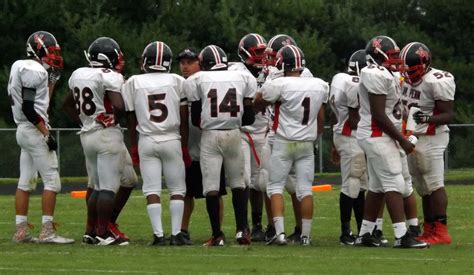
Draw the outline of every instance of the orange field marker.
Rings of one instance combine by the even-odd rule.
[[[315,192],[322,192],[331,191],[332,189],[332,185],[328,184],[323,184],[319,185],[316,185],[312,186],[312,191]]]
[[[76,198],[85,198],[86,196],[87,191],[72,191],[71,193],[71,197]]]

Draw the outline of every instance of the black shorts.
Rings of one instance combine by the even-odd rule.
[[[190,197],[199,198],[204,198],[203,193],[202,173],[201,172],[200,161],[193,161],[190,167],[186,169],[186,196]],[[223,166],[221,167],[220,186],[219,195],[222,196],[226,195],[225,175]]]

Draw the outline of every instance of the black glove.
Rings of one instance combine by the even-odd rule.
[[[428,123],[429,119],[430,121],[431,116],[420,111],[418,111],[414,113],[413,116],[414,121],[418,124],[424,123]]]
[[[49,134],[46,138],[45,136],[45,141],[50,151],[54,151],[57,150],[57,143],[54,137],[50,135]]]

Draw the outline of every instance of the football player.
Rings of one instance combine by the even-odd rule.
[[[324,112],[323,103],[327,102],[329,90],[328,84],[320,79],[316,78],[304,78],[300,77],[305,65],[304,53],[295,45],[287,45],[280,49],[276,56],[276,67],[283,71],[283,77],[265,83],[255,101],[256,106],[262,109],[271,104],[275,104],[275,112],[276,116],[274,124],[275,136],[271,158],[269,182],[267,188],[267,193],[271,200],[272,213],[276,234],[266,244],[274,244],[283,245],[287,243],[286,236],[284,232],[284,213],[283,192],[290,170],[294,165],[296,174],[296,196],[300,202],[302,222],[300,244],[306,246],[311,244],[310,237],[313,212],[313,202],[312,185],[314,178],[314,159],[313,144],[318,135],[318,120],[320,112]]]
[[[232,199],[236,222],[236,239],[239,244],[244,245],[250,244],[250,235],[248,231],[247,212],[248,197],[243,179],[244,164],[239,127],[246,125],[251,125],[255,119],[252,102],[258,84],[253,76],[245,72],[227,70],[227,57],[225,53],[219,46],[209,45],[201,51],[199,57],[202,71],[191,76],[184,82],[184,89],[188,99],[191,103],[191,115],[193,124],[202,129],[201,148],[200,154],[201,169],[203,176],[203,193],[206,198],[206,205],[212,228],[212,237],[203,245],[208,246],[224,246],[224,235],[221,230],[219,218],[220,213],[218,192],[220,183],[220,168],[223,162],[226,176],[226,182],[232,190]]]
[[[251,236],[251,241],[265,241],[265,234],[261,225],[264,196],[263,192],[265,192],[266,186],[257,184],[257,178],[263,165],[262,162],[263,150],[266,143],[266,138],[268,130],[269,119],[265,112],[257,112],[255,118],[255,122],[251,125],[241,127],[242,148],[244,155],[245,164],[244,169],[244,179],[246,184],[249,188],[249,197],[251,208],[252,225]],[[262,69],[263,67],[263,56],[267,46],[265,39],[260,35],[256,33],[251,33],[246,35],[240,40],[238,48],[238,54],[242,62],[233,63],[229,65],[229,70],[233,70],[246,71],[257,79],[258,86],[262,85],[263,75]]]
[[[181,227],[184,205],[184,197],[186,192],[185,177],[185,164],[188,168],[192,164],[187,145],[188,137],[188,110],[186,97],[182,89],[184,78],[175,74],[169,73],[173,58],[171,49],[164,42],[156,41],[146,45],[142,55],[142,70],[144,74],[136,75],[127,80],[122,89],[125,105],[127,111],[135,112],[138,121],[137,130],[140,135],[138,147],[140,160],[140,169],[143,180],[143,192],[147,201],[147,208],[153,231],[153,240],[152,245],[165,245],[165,238],[161,221],[162,209],[161,203],[162,175],[166,178],[166,184],[170,195],[171,231],[170,245],[185,245],[186,243],[181,232]]]
[[[186,194],[184,200],[184,207],[183,218],[181,226],[181,231],[186,244],[190,245],[193,244],[188,230],[190,220],[194,207],[194,199],[204,198],[203,193],[202,176],[199,159],[200,159],[200,151],[201,129],[189,123],[189,129],[188,146],[192,161],[191,166],[186,168]],[[186,48],[178,55],[177,59],[179,63],[182,76],[186,79],[200,70],[200,65],[198,56],[193,49]],[[224,207],[222,196],[227,194],[225,184],[225,177],[223,168],[222,167],[219,195],[220,214],[219,218],[221,225],[223,221]]]
[[[444,153],[449,142],[449,129],[446,125],[454,118],[453,103],[455,91],[455,83],[453,75],[448,72],[436,69],[431,67],[431,52],[427,46],[418,42],[413,42],[406,45],[401,51],[402,67],[402,74],[405,80],[403,94],[406,113],[413,107],[421,109],[413,114],[413,118],[416,124],[413,134],[419,138],[416,147],[416,154],[408,155],[409,169],[415,180],[415,186],[422,200],[424,219],[423,234],[419,240],[432,244],[450,244],[452,240],[447,227],[447,195],[444,186]]]
[[[359,107],[358,92],[360,79],[359,78],[360,70],[367,65],[365,50],[358,50],[352,54],[349,59],[347,73],[339,73],[334,76],[331,83],[330,96],[330,106],[335,119],[335,123],[332,127],[333,131],[333,147],[339,159],[342,180],[341,191],[339,199],[341,228],[340,243],[346,245],[354,245],[355,239],[350,227],[351,213],[353,208],[359,230],[362,222],[365,194],[367,187],[366,161],[364,152],[358,144],[356,139],[357,125],[360,119],[358,111]]]
[[[124,66],[123,55],[117,42],[111,38],[105,37],[99,37],[89,47],[85,55],[90,67],[83,67],[74,71],[69,80],[69,87],[71,92],[65,99],[64,106],[68,114],[73,118],[78,115],[82,126],[80,133],[81,142],[86,160],[86,166],[89,179],[89,190],[87,198],[88,214],[86,232],[83,237],[83,242],[88,244],[107,245],[113,244],[122,245],[129,245],[129,239],[122,233],[117,235],[109,229],[112,224],[112,217],[117,216],[116,194],[121,184],[125,183],[127,189],[124,198],[126,202],[137,177],[131,166],[131,160],[123,140],[123,135],[120,129],[116,124],[113,111],[124,111],[124,105],[120,90],[124,80],[121,72]],[[123,206],[124,202],[120,202],[119,209]]]
[[[37,31],[28,38],[26,45],[27,59],[16,61],[11,68],[8,86],[8,94],[10,101],[14,120],[17,125],[17,130],[16,134],[17,142],[21,149],[20,160],[20,176],[15,198],[16,214],[16,231],[13,237],[13,242],[33,242],[66,244],[75,242],[74,240],[57,235],[53,219],[56,202],[56,196],[61,188],[56,151],[58,145],[50,132],[48,109],[55,82],[58,78],[63,67],[63,60],[60,47],[55,38],[51,33],[44,31]],[[42,179],[44,186],[42,197],[42,228],[39,238],[32,237],[29,232],[30,225],[27,220],[30,192],[36,189],[36,179],[38,171]]]
[[[359,88],[360,110],[360,120],[358,124],[356,137],[367,158],[367,168],[369,180],[369,189],[366,199],[363,222],[356,243],[367,246],[381,246],[381,242],[372,235],[375,225],[376,218],[385,198],[386,204],[392,221],[395,238],[394,248],[426,248],[427,244],[416,239],[416,235],[406,229],[404,206],[404,199],[412,196],[412,187],[406,183],[402,173],[402,155],[398,146],[402,148],[406,154],[410,154],[414,149],[414,145],[407,140],[401,133],[401,109],[399,80],[392,72],[397,71],[400,63],[399,56],[399,49],[396,43],[392,38],[385,36],[376,36],[368,42],[365,50],[369,64],[361,71]]]

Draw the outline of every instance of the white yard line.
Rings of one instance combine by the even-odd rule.
[[[5,267],[1,267],[0,265],[0,270],[7,271],[31,272],[48,272],[69,273],[73,272],[84,273],[123,273],[127,274],[131,273],[136,274],[155,274],[158,272],[154,271],[148,271],[126,270],[111,270],[89,269],[55,269],[57,268],[50,269],[44,268],[46,269],[36,268],[27,268]]]

